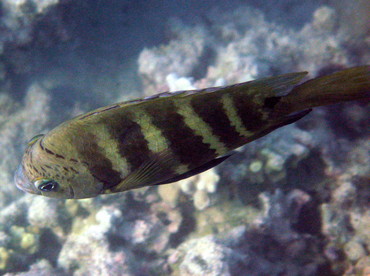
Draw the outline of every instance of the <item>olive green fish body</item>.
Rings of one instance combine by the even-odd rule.
[[[277,128],[295,121],[306,115],[312,107],[347,100],[369,98],[369,65],[349,69],[324,77],[296,85],[307,73],[293,73],[225,87],[170,93],[164,93],[148,98],[110,105],[79,116],[60,125],[44,136],[37,138],[29,144],[15,178],[16,185],[25,191],[52,197],[69,198],[80,198],[93,197],[100,194],[114,193],[145,186],[173,182],[201,172],[226,160],[232,150],[267,134]],[[334,85],[338,91],[338,82],[342,90],[338,94],[332,93]],[[335,85],[330,82],[336,78]]]

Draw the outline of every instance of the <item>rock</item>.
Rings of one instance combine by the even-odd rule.
[[[179,186],[175,184],[170,184],[168,185],[160,185],[158,188],[158,192],[162,200],[174,207],[178,204],[178,201],[180,190]]]
[[[193,196],[194,198],[194,205],[198,210],[202,210],[206,208],[210,205],[210,200],[206,191],[202,190],[197,190]]]
[[[186,244],[186,249],[188,253],[185,256],[179,267],[180,275],[231,275],[228,263],[229,263],[232,254],[232,250],[224,247],[216,242],[213,237],[206,237],[201,239],[190,241]]]
[[[184,90],[192,90],[197,89],[193,86],[192,81],[192,80],[188,78],[182,77],[179,78],[175,73],[170,73],[170,74],[166,76],[166,81],[169,88],[169,91],[172,92]]]
[[[0,247],[0,270],[3,270],[7,268],[8,264],[9,257],[9,253],[7,249],[3,247]]]
[[[146,94],[149,95],[159,91],[165,91],[169,89],[166,86],[166,79],[170,76],[169,82],[173,89],[178,88],[171,76],[176,76],[175,79],[179,80],[183,77],[189,77],[189,74],[199,66],[199,61],[205,50],[206,44],[206,33],[203,27],[188,27],[179,21],[171,21],[171,30],[175,39],[171,40],[169,44],[150,49],[144,49],[139,56],[139,72],[142,77],[147,90]],[[189,86],[190,82],[186,85]]]
[[[68,237],[62,248],[58,258],[58,266],[75,275],[87,275],[98,273],[101,275],[134,275],[130,264],[133,260],[130,254],[124,250],[113,252],[110,248],[110,244],[108,240],[107,234],[115,220],[121,216],[119,210],[106,207],[98,211],[95,217],[95,221],[92,217],[81,222],[81,227],[74,227],[78,233],[71,233]]]
[[[183,275],[236,275],[240,274],[253,275],[275,275],[282,273],[289,275],[316,275],[320,273],[320,268],[325,261],[319,257],[320,244],[317,238],[308,234],[297,232],[294,225],[300,215],[301,209],[312,200],[309,195],[297,190],[284,195],[280,190],[273,194],[265,193],[262,197],[264,204],[264,212],[248,227],[241,225],[229,231],[213,234],[198,238],[192,238],[180,245],[170,256],[168,261],[178,274]]]
[[[47,276],[51,275],[60,276],[66,275],[63,272],[57,269],[54,269],[52,265],[46,260],[42,259],[36,262],[37,263],[32,264],[27,272],[15,273],[7,273],[4,275],[9,276]]]
[[[344,252],[346,253],[348,258],[352,261],[357,261],[363,257],[366,256],[366,251],[363,245],[360,241],[354,240],[352,240],[345,244],[344,248]]]
[[[59,226],[58,218],[59,216],[59,212],[62,211],[59,202],[45,197],[35,197],[30,206],[28,213],[28,220],[31,225],[41,228],[54,228]]]
[[[16,42],[19,46],[28,42],[32,39],[32,34],[33,28],[36,23],[38,18],[60,2],[59,0],[51,0],[41,1],[33,0],[29,1],[25,0],[16,1],[6,0],[2,0],[2,8],[3,16],[1,19],[6,28],[2,29],[0,44],[1,45],[0,50],[3,46],[3,43],[11,41]]]
[[[337,22],[336,14],[335,9],[331,8],[327,6],[322,6],[315,11],[313,15],[313,20],[312,24],[316,29],[321,30],[325,32],[331,32],[335,31],[335,27],[338,25]]]
[[[0,97],[6,102],[3,104],[8,106],[5,110],[5,117],[0,116],[1,129],[0,130],[0,153],[3,157],[0,161],[0,193],[4,193],[11,198],[17,195],[22,195],[14,185],[8,185],[8,183],[13,183],[13,174],[18,162],[16,156],[20,156],[20,150],[25,147],[25,142],[29,140],[35,133],[39,133],[46,125],[48,121],[49,104],[50,98],[47,91],[43,89],[35,82],[28,90],[23,104],[15,103],[6,97]],[[7,110],[9,110],[9,114],[7,115]]]

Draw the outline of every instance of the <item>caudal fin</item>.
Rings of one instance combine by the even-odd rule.
[[[370,99],[370,65],[364,65],[347,69],[328,75],[309,80],[293,88],[289,94],[281,98],[274,108],[274,113],[282,115],[286,115],[315,107],[333,104],[346,101]]]

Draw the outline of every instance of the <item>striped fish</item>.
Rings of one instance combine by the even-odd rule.
[[[21,163],[15,174],[15,182],[18,188],[30,193],[59,198],[87,198],[99,195],[120,192],[140,187],[174,182],[202,172],[221,163],[229,157],[232,150],[261,137],[280,127],[295,122],[309,113],[313,107],[351,100],[369,99],[370,77],[370,66],[361,66],[340,71],[331,75],[320,77],[298,84],[307,73],[305,72],[293,73],[222,87],[171,93],[163,93],[147,98],[110,105],[79,116],[61,124],[45,135],[37,135],[29,142]]]

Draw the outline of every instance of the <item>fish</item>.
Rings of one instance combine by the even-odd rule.
[[[213,87],[204,89],[161,93],[154,96],[109,105],[78,116],[59,125],[46,134],[37,135],[29,141],[14,177],[14,182],[19,189],[29,193],[55,198],[74,199],[91,198],[103,194],[110,194],[148,186],[161,185],[178,181],[203,172],[222,163],[232,155],[235,149],[262,137],[279,128],[295,122],[309,114],[314,107],[355,100],[370,100],[370,65],[364,65],[346,69],[327,75],[303,81],[308,72],[290,73],[222,87]]]

